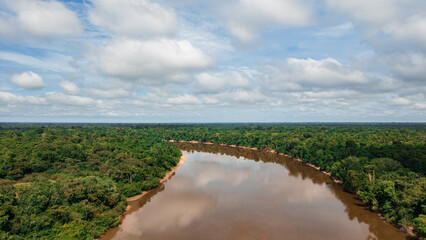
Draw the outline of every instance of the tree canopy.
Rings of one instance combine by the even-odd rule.
[[[160,180],[178,161],[181,154],[176,146],[163,140],[184,140],[253,147],[281,152],[315,165],[343,182],[348,190],[353,192],[373,210],[381,212],[387,220],[405,226],[414,225],[419,235],[426,236],[425,218],[426,214],[426,126],[422,124],[0,124],[0,239],[25,239],[30,238],[53,239],[88,239],[98,237],[107,229],[119,223],[118,216],[124,212],[126,197],[133,196],[158,185]]]

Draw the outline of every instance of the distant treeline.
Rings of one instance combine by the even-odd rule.
[[[34,238],[60,239],[91,238],[98,236],[108,228],[118,224],[118,217],[124,210],[126,197],[132,196],[158,185],[159,179],[179,161],[180,153],[177,147],[162,140],[191,140],[270,149],[287,154],[318,166],[342,181],[349,190],[354,192],[374,210],[380,211],[390,221],[407,226],[414,225],[420,235],[426,235],[426,124],[328,123],[314,123],[262,124],[244,123],[222,124],[19,124],[9,123],[0,125],[0,237],[17,239]]]

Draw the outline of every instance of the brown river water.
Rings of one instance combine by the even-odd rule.
[[[354,195],[344,191],[342,186],[331,181],[329,177],[312,168],[287,157],[266,152],[213,145],[178,143],[179,147],[186,156],[185,162],[169,180],[140,199],[129,204],[133,207],[125,216],[121,225],[108,231],[101,239],[236,239],[271,239],[354,240],[377,239],[381,240],[410,239],[405,234],[383,220],[375,213],[365,209],[362,203],[354,198]]]

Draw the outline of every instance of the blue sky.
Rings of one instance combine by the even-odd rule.
[[[163,0],[159,1],[137,0],[0,0],[0,121],[47,122],[312,122],[358,122],[426,121],[426,2],[422,0],[362,0],[352,1],[330,0]]]

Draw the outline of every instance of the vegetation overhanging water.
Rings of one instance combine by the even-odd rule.
[[[353,194],[345,192],[340,184],[335,184],[330,178],[314,169],[285,156],[263,151],[215,145],[178,143],[179,147],[187,158],[185,162],[168,182],[153,190],[137,201],[132,203],[132,212],[125,217],[121,225],[108,231],[100,240],[122,239],[282,239],[284,235],[286,239],[367,239],[390,240],[405,239],[406,235],[380,218],[374,213],[364,208],[362,202],[355,199]]]
[[[414,225],[419,235],[425,234],[425,180],[424,175],[426,167],[425,124],[343,125],[339,124],[331,125],[228,124],[180,125],[96,125],[78,124],[70,125],[50,124],[44,125],[2,124],[0,130],[2,154],[0,160],[0,194],[1,208],[0,237],[5,238],[60,238],[65,239],[95,237],[101,235],[107,228],[118,225],[118,217],[124,210],[126,197],[137,195],[142,191],[157,186],[159,181],[179,160],[180,152],[174,145],[164,142],[163,139],[190,140],[256,147],[260,149],[271,149],[288,154],[314,164],[341,180],[374,210],[380,211],[389,221],[407,226]]]

